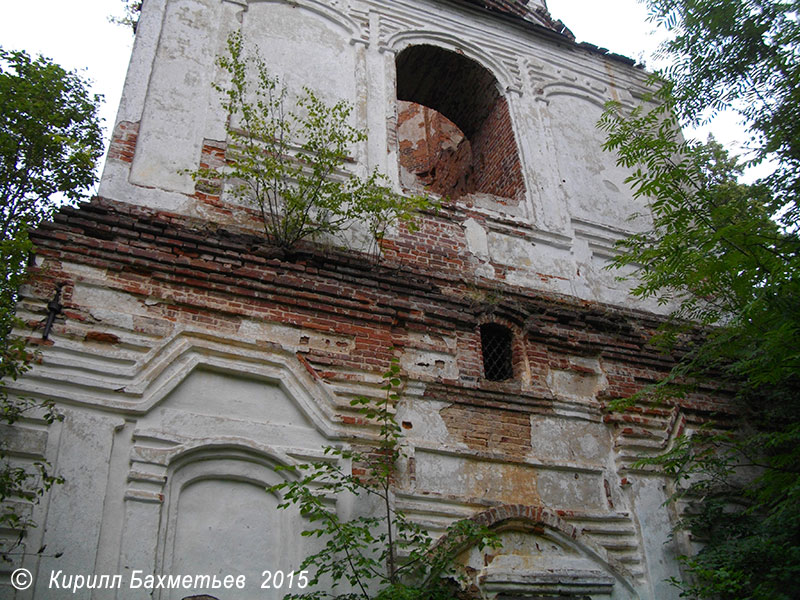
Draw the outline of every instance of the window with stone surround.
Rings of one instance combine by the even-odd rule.
[[[493,74],[477,62],[457,53],[433,45],[416,45],[405,49],[396,57],[397,79],[399,163],[403,185],[410,189],[420,188],[453,199],[472,193],[488,194],[502,200],[519,200],[525,192],[522,170],[507,103]]]

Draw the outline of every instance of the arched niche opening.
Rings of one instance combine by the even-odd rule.
[[[310,549],[299,534],[305,526],[298,509],[278,509],[281,498],[265,489],[284,480],[284,474],[274,468],[284,463],[275,457],[245,446],[221,444],[210,446],[203,446],[179,456],[170,466],[165,489],[159,544],[159,572],[177,574],[196,574],[214,576],[220,581],[227,575],[245,575],[248,583],[246,589],[236,589],[236,600],[280,600],[290,589],[273,587],[262,589],[260,576],[265,569],[287,573],[295,570]],[[214,592],[207,579],[200,578],[194,584],[200,586],[192,590],[181,588],[167,589],[153,595],[159,600],[185,600],[189,591],[200,597]]]
[[[468,579],[461,583],[469,588],[468,598],[477,597],[488,600],[639,600],[640,596],[635,586],[632,573],[608,555],[607,551],[584,534],[543,507],[520,505],[502,505],[472,516],[474,521],[489,528],[496,534],[500,544],[499,548],[480,547],[471,540],[466,538],[455,560],[466,567]]]
[[[404,49],[396,58],[397,80],[399,159],[402,179],[407,188],[420,187],[452,199],[468,194],[477,193],[489,194],[502,201],[519,200],[525,192],[522,169],[507,102],[501,93],[495,76],[480,64],[457,53],[430,45],[417,45]]]

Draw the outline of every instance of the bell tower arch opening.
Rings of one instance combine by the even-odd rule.
[[[414,45],[403,50],[396,57],[398,114],[398,137],[401,180],[409,188],[419,187],[452,199],[472,193],[490,194],[503,202],[519,200],[524,194],[522,168],[507,102],[494,75],[479,63],[458,53],[431,45]]]

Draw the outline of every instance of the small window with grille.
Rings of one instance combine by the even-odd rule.
[[[492,381],[502,381],[513,378],[512,355],[512,332],[504,326],[492,323],[481,325],[480,329],[485,379]]]

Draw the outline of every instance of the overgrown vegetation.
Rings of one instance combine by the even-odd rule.
[[[467,583],[466,574],[453,560],[469,546],[497,548],[501,544],[496,535],[486,527],[470,520],[460,520],[451,525],[442,539],[437,542],[393,504],[398,462],[403,456],[401,430],[393,415],[402,390],[399,365],[395,359],[384,375],[382,400],[376,402],[363,396],[353,401],[363,416],[380,426],[378,443],[367,452],[326,447],[325,452],[332,460],[286,468],[294,477],[269,489],[283,498],[280,508],[297,506],[310,525],[301,535],[321,540],[321,549],[305,558],[298,570],[309,568],[314,575],[309,584],[318,588],[286,598],[314,600],[333,598],[340,600],[450,600],[456,596],[461,585]],[[361,506],[375,508],[370,513],[343,521],[331,504],[332,499],[346,494],[357,495]]]
[[[264,61],[257,51],[245,54],[241,34],[235,33],[228,38],[227,54],[217,58],[217,65],[230,76],[230,83],[213,85],[223,98],[222,105],[228,115],[227,130],[229,142],[225,169],[200,168],[191,173],[193,177],[217,192],[221,183],[229,183],[227,191],[234,197],[257,208],[267,243],[287,253],[302,240],[351,234],[354,221],[366,228],[374,253],[389,226],[398,223],[413,229],[417,212],[431,206],[429,200],[421,196],[400,196],[387,187],[386,178],[375,170],[363,177],[354,173],[350,152],[352,147],[366,139],[366,132],[349,124],[353,107],[342,100],[331,106],[325,103],[308,87],[291,107],[287,89],[278,79],[270,74]]]
[[[32,59],[25,51],[7,51],[0,48],[0,220],[0,267],[2,274],[0,281],[0,423],[11,428],[24,416],[32,414],[50,423],[57,418],[51,405],[10,395],[6,386],[30,368],[35,355],[27,348],[25,339],[12,333],[20,324],[15,314],[19,290],[24,282],[32,248],[27,232],[46,218],[62,203],[79,200],[96,182],[95,165],[102,152],[102,134],[97,114],[100,98],[89,94],[86,82],[75,73],[67,72],[47,58]],[[27,505],[60,479],[52,474],[45,462],[38,461],[26,469],[9,462],[6,446],[3,442],[0,446],[0,528],[21,532],[33,524],[27,514]],[[1,548],[3,558],[12,548]]]
[[[800,27],[797,1],[753,0],[647,0],[652,18],[674,34],[662,49],[673,65],[655,79],[658,103],[623,117],[619,105],[610,106],[600,124],[608,133],[607,149],[617,152],[620,164],[634,170],[629,180],[636,195],[651,201],[654,229],[623,241],[616,266],[634,267],[639,283],[633,294],[672,303],[672,319],[658,340],[668,352],[690,339],[688,352],[665,380],[643,393],[663,398],[686,393],[698,382],[711,381],[735,390],[742,418],[742,429],[737,436],[710,429],[680,439],[668,453],[652,461],[677,479],[673,499],[690,503],[680,526],[704,544],[701,550],[685,557],[686,579],[674,582],[688,598],[789,600],[800,595],[800,365],[800,244],[798,237],[800,167]],[[751,132],[749,163],[771,162],[775,172],[750,185],[738,182],[743,167],[716,142],[685,142],[680,135],[680,123],[699,123],[725,108],[736,110]],[[682,335],[698,325],[707,329],[702,341]]]

